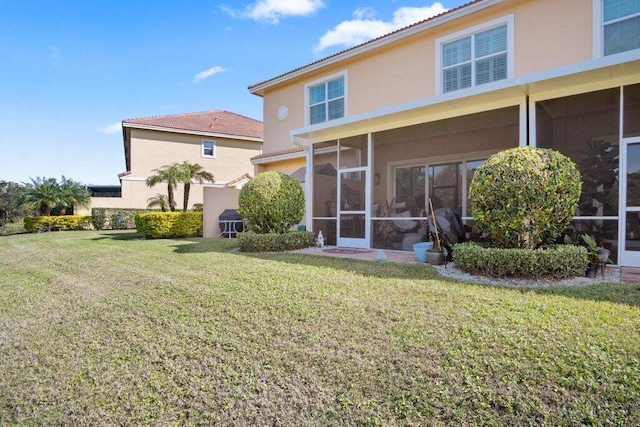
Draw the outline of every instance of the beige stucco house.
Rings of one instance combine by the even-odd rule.
[[[216,178],[214,183],[192,183],[189,200],[189,207],[204,201],[203,188],[208,187],[221,190],[240,188],[255,171],[250,159],[261,153],[263,133],[263,125],[260,121],[223,110],[210,111],[130,119],[126,119],[122,121],[126,171],[119,175],[121,186],[120,197],[91,197],[91,207],[115,208],[146,208],[150,198],[160,194],[166,195],[166,184],[162,183],[150,188],[146,184],[146,179],[155,173],[154,170],[173,163],[186,161],[199,164]],[[219,210],[237,207],[237,195],[226,197],[231,191],[225,191],[214,204],[215,209],[209,204],[210,214],[214,215]],[[181,209],[183,202],[183,185],[180,183],[175,193],[177,207]],[[116,191],[109,196],[118,195]]]
[[[436,205],[456,209],[469,227],[474,227],[466,192],[475,169],[490,155],[504,149],[526,145],[556,149],[575,160],[585,179],[584,193],[572,225],[576,231],[595,234],[612,252],[616,264],[640,267],[640,33],[640,3],[617,0],[476,0],[440,15],[248,87],[251,93],[264,98],[264,151],[252,160],[258,171],[277,169],[288,173],[306,167],[307,228],[322,233],[335,245],[355,247],[406,247],[402,241],[416,231],[405,230],[398,241],[388,242],[385,230],[422,219],[429,197]],[[394,200],[401,200],[407,210],[393,213]],[[329,163],[337,172],[327,174]]]

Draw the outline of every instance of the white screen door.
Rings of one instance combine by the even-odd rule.
[[[621,252],[620,266],[640,267],[640,138],[629,138],[623,140],[621,155],[622,161],[622,168],[620,176],[622,181],[621,208],[622,213],[620,222]]]

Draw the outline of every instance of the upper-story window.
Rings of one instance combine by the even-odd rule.
[[[202,157],[215,157],[215,141],[203,140],[202,141]]]
[[[509,16],[438,39],[436,45],[438,56],[436,62],[438,67],[437,74],[439,78],[439,92],[445,93],[506,79],[512,76],[512,36],[513,32],[512,27],[513,17]]]
[[[632,0],[602,0],[602,7],[603,37],[603,51],[605,56],[640,48],[640,1]]]
[[[346,89],[345,74],[331,76],[327,80],[313,82],[306,85],[308,123],[311,125],[345,117],[346,106]]]

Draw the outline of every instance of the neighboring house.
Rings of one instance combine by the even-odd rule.
[[[250,92],[263,98],[265,135],[263,153],[253,158],[258,172],[276,169],[290,174],[305,166],[307,203],[306,228],[330,237],[332,244],[355,247],[403,247],[403,241],[416,230],[400,230],[400,239],[389,241],[389,231],[422,219],[430,197],[436,206],[453,207],[472,226],[467,192],[474,170],[492,154],[507,148],[529,145],[556,149],[575,160],[585,179],[584,193],[573,226],[577,231],[595,234],[609,246],[618,265],[640,267],[640,30],[640,2],[612,0],[478,0],[249,87]],[[330,164],[338,171],[327,175],[327,168],[311,167]]]
[[[167,183],[161,183],[153,187],[148,187],[145,182],[148,177],[155,174],[154,170],[173,163],[186,161],[199,164],[216,178],[214,183],[192,183],[189,199],[189,208],[198,203],[203,203],[203,187],[232,188],[240,188],[253,173],[254,167],[249,159],[261,153],[263,130],[262,122],[226,111],[216,110],[211,111],[122,120],[126,171],[118,175],[122,188],[104,187],[92,187],[91,207],[116,208],[147,208],[148,199],[159,194],[167,195]],[[179,184],[175,192],[177,209],[181,210],[183,203],[183,185]],[[220,211],[234,206],[220,206]]]

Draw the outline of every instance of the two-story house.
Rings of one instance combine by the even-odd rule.
[[[126,171],[120,174],[121,192],[113,192],[106,197],[100,197],[103,193],[97,192],[91,201],[91,207],[146,209],[149,199],[159,194],[167,195],[166,185],[162,183],[150,188],[146,184],[146,179],[155,174],[154,170],[173,163],[187,161],[193,164],[199,164],[208,172],[214,174],[215,182],[200,184],[196,182],[192,183],[189,199],[189,207],[203,202],[203,186],[222,188],[227,187],[239,187],[253,174],[254,168],[250,159],[260,154],[262,146],[263,126],[260,121],[223,110],[210,111],[130,119],[126,119],[122,121]],[[181,208],[183,203],[182,184],[175,192],[177,208]]]
[[[306,167],[307,228],[331,237],[334,245],[370,248],[387,246],[387,229],[422,221],[430,198],[435,206],[455,208],[468,225],[473,225],[467,193],[475,169],[492,154],[507,148],[530,145],[558,150],[575,161],[585,181],[582,199],[572,225],[576,231],[594,234],[612,250],[612,257],[619,265],[640,267],[640,2],[621,0],[479,0],[248,87],[251,93],[263,98],[265,131],[263,153],[252,159],[258,171],[276,169],[287,172]],[[326,174],[329,163],[337,172]]]

